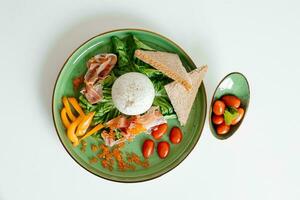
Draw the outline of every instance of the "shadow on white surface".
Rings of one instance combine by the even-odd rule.
[[[150,22],[143,19],[139,16],[134,16],[126,14],[118,13],[118,15],[107,14],[103,14],[92,16],[87,17],[66,28],[55,38],[53,44],[49,47],[48,51],[45,56],[45,60],[41,68],[40,80],[39,89],[39,94],[41,98],[43,107],[42,110],[44,110],[51,121],[52,121],[52,111],[51,113],[52,95],[53,91],[55,82],[59,72],[67,58],[68,58],[73,51],[86,41],[92,37],[106,31],[123,28],[139,28],[146,29],[155,30],[155,29]]]

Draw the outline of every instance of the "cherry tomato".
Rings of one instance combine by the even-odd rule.
[[[170,146],[168,142],[164,141],[163,142],[159,142],[157,148],[157,150],[159,157],[163,159],[167,157],[169,153],[170,149]]]
[[[161,139],[161,138],[167,131],[168,127],[167,123],[163,124],[157,126],[153,129],[152,134],[153,138],[157,140]]]
[[[213,110],[214,114],[219,115],[223,115],[225,110],[225,105],[222,101],[219,100],[215,101],[215,102],[213,106]]]
[[[241,102],[239,98],[235,96],[231,95],[226,95],[222,97],[223,102],[227,105],[225,106],[231,106],[237,108],[239,108]]]
[[[232,121],[231,125],[236,125],[243,117],[244,113],[244,109],[242,108],[238,108],[238,114],[239,114],[237,118]]]
[[[230,126],[225,124],[225,122],[221,123],[223,124],[217,125],[217,133],[222,135],[223,134],[229,133],[227,132],[230,130]]]
[[[149,158],[153,153],[155,144],[153,143],[155,142],[150,139],[148,139],[144,141],[142,149],[143,156],[146,158]]]
[[[221,124],[225,121],[224,120],[223,116],[214,115],[214,113],[212,117],[212,122],[217,125]]]
[[[174,144],[179,144],[181,142],[182,138],[182,133],[180,129],[181,128],[175,127],[174,126],[171,130],[169,137],[171,142]]]

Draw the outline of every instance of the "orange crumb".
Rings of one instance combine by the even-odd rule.
[[[95,157],[94,157],[90,159],[90,163],[93,163],[94,164],[98,162],[98,159]]]
[[[80,76],[73,79],[73,84],[74,90],[78,90],[80,85],[83,83],[84,79],[84,77],[82,76]]]
[[[95,152],[99,149],[98,148],[97,146],[93,144],[92,146],[91,144],[91,149],[94,153]]]
[[[132,163],[132,162],[145,168],[148,168],[149,166],[150,165],[148,160],[141,161],[141,160],[137,154],[133,153],[127,153],[127,161],[131,163]]]

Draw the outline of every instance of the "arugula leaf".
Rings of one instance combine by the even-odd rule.
[[[239,113],[238,115],[238,110],[236,108],[232,107],[227,107],[225,110],[224,114],[224,118],[226,125],[230,125],[234,119],[235,120],[238,117]]]

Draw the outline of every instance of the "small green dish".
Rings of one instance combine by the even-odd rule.
[[[209,115],[209,119],[210,127],[212,133],[216,138],[221,139],[221,140],[226,139],[233,135],[237,130],[243,121],[247,112],[250,99],[250,89],[249,84],[246,78],[242,73],[236,72],[232,72],[223,78],[217,87],[213,95],[210,107]],[[213,103],[225,95],[234,95],[238,97],[241,101],[241,107],[244,108],[245,112],[243,117],[239,123],[233,126],[231,126],[229,132],[223,135],[221,135],[217,133],[214,125],[212,122],[212,111]]]

